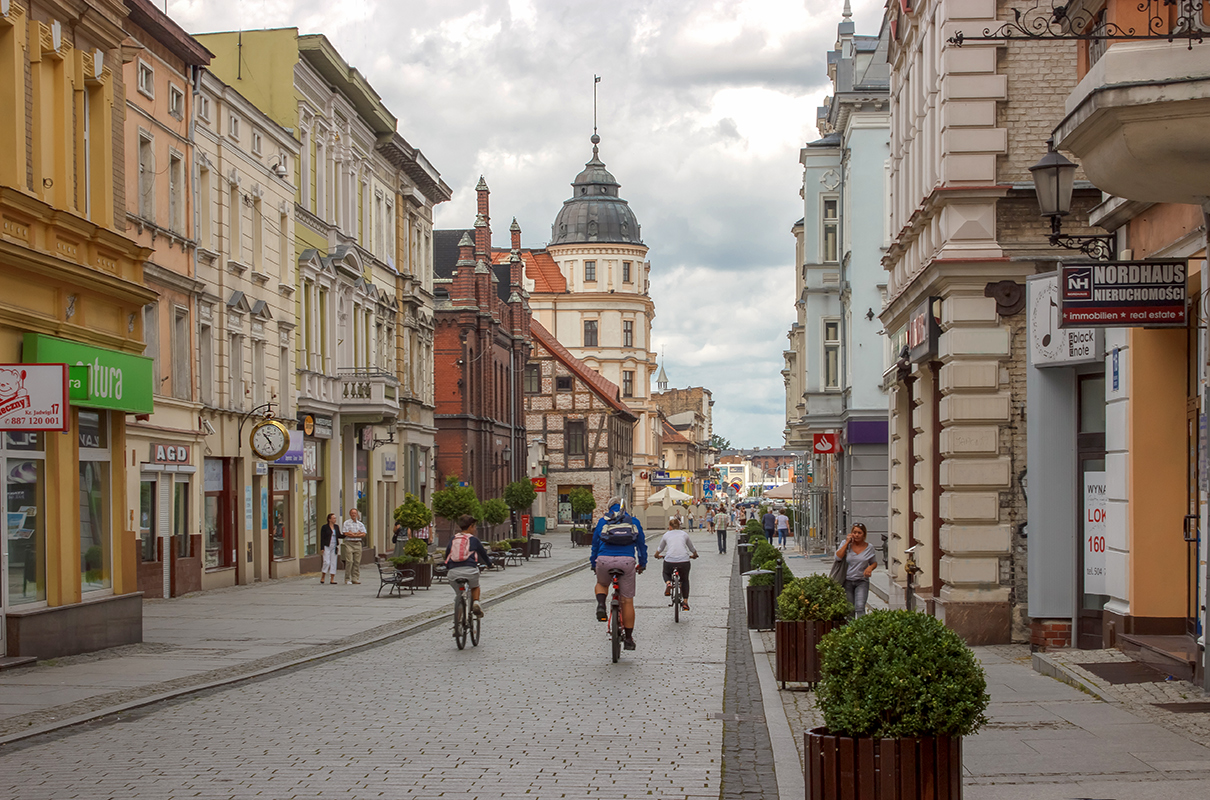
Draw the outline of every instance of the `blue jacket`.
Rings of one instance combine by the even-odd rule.
[[[608,556],[637,557],[637,565],[642,568],[646,567],[648,557],[644,531],[638,520],[622,511],[619,506],[615,505],[609,509],[609,515],[599,520],[594,530],[590,559],[590,566],[595,569],[598,556]],[[603,543],[601,539],[602,532],[605,525],[615,523],[619,521],[628,521],[635,526],[637,533],[636,541],[633,545],[625,546],[611,545]]]

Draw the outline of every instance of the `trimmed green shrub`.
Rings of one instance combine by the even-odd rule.
[[[498,541],[496,542],[492,542],[488,547],[491,552],[503,552],[512,549],[507,541]]]
[[[815,574],[803,578],[791,579],[786,583],[777,602],[777,618],[786,621],[841,621],[854,611],[842,586],[831,580],[827,575]]]
[[[394,519],[410,531],[423,528],[430,524],[433,516],[428,507],[417,497],[411,493],[405,493],[405,502],[394,510]]]
[[[817,702],[830,732],[835,735],[880,738],[932,736],[967,736],[975,733],[988,721],[984,713],[990,699],[986,689],[986,679],[981,665],[959,636],[936,619],[919,612],[878,610],[867,614],[825,636],[820,644],[822,679],[817,688]]]
[[[428,555],[428,545],[425,540],[418,538],[409,538],[404,544],[402,550],[404,556],[408,556],[422,560],[426,559]]]
[[[477,519],[482,519],[482,511],[473,486],[459,486],[458,475],[449,475],[446,481],[446,488],[433,493],[432,502],[432,508],[435,515],[444,519],[456,522],[463,514],[469,514]]]
[[[770,586],[774,585],[774,580],[775,576],[771,574],[763,574],[761,575],[754,575],[749,578],[749,586]]]
[[[533,486],[532,481],[528,479],[523,479],[511,483],[506,486],[503,493],[503,499],[510,509],[518,512],[530,508],[536,499],[537,493]]]
[[[482,504],[483,514],[483,520],[490,525],[495,525],[504,522],[509,516],[510,512],[507,504],[503,500],[496,498],[485,500]]]
[[[596,507],[596,502],[591,490],[583,486],[573,488],[568,494],[568,499],[573,512],[578,516],[588,516]]]

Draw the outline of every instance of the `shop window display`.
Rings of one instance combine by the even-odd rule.
[[[18,605],[46,601],[45,568],[45,468],[42,433],[6,433],[0,441],[0,475],[6,500],[5,535],[8,558],[8,605]]]

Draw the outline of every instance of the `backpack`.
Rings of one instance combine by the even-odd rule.
[[[464,562],[469,560],[475,555],[472,550],[470,542],[471,536],[467,534],[458,533],[452,541],[449,555],[446,560],[446,563]]]
[[[615,520],[607,521],[601,532],[601,540],[603,544],[614,546],[634,546],[639,538],[635,525],[625,517],[620,517]]]

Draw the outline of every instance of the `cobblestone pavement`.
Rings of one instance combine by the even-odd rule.
[[[586,569],[489,607],[480,647],[458,652],[445,625],[231,687],[206,692],[0,748],[0,796],[23,798],[233,798],[406,797],[513,798],[719,798],[731,559],[708,552],[708,534],[700,538],[703,557],[694,563],[692,609],[674,625],[657,571],[639,577],[637,651],[624,653],[619,664],[611,664],[603,625],[594,621],[591,577]]]
[[[401,597],[377,597],[376,569],[370,566],[361,585],[319,585],[316,575],[276,580],[189,595],[175,599],[144,602],[144,643],[40,662],[34,665],[0,672],[0,738],[61,723],[67,719],[239,677],[371,642],[450,612],[450,591],[441,584]],[[497,597],[551,577],[587,560],[588,548],[572,548],[566,537],[554,534],[551,558],[532,559],[520,566],[483,574],[485,598]]]
[[[737,562],[731,581],[724,716],[722,800],[758,800],[778,798],[774,761],[751,641],[748,630],[743,586],[746,580],[739,576]]]

